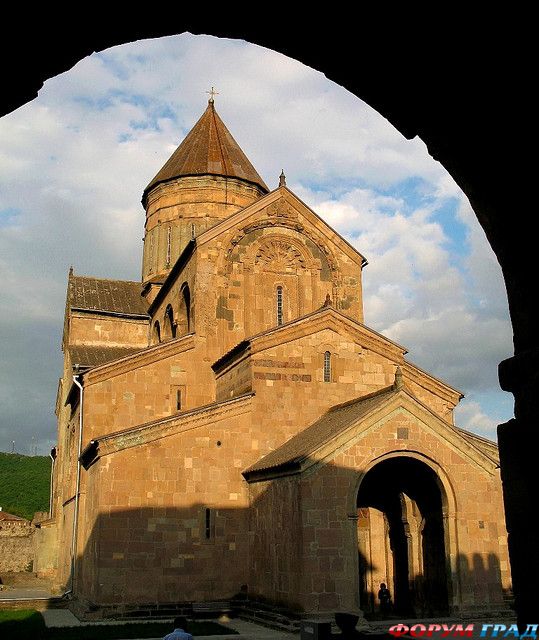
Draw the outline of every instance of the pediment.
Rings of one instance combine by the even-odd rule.
[[[248,481],[260,481],[287,475],[312,473],[333,461],[338,455],[364,440],[396,417],[403,417],[412,421],[422,430],[478,469],[493,476],[498,466],[494,457],[486,454],[484,450],[476,446],[456,428],[439,417],[404,388],[386,388],[374,394],[334,407],[312,424],[246,470],[244,475]],[[409,444],[400,449],[405,456],[406,451],[414,452],[414,444],[411,440]]]
[[[279,188],[262,197],[249,206],[239,211],[201,234],[197,238],[197,246],[201,247],[207,243],[223,238],[232,233],[230,244],[232,248],[242,242],[243,238],[249,234],[268,228],[273,228],[278,232],[279,228],[291,229],[309,237],[321,248],[329,262],[334,261],[333,254],[337,249],[346,254],[350,259],[361,267],[367,262],[361,254],[290,190],[286,187]]]
[[[348,339],[395,362],[401,363],[407,349],[363,324],[346,316],[331,306],[325,306],[309,314],[282,325],[252,336],[242,342],[221,357],[213,365],[214,372],[220,372],[226,367],[231,366],[248,351],[250,355],[290,342],[328,330],[333,331],[340,336]]]
[[[350,426],[347,431],[317,452],[311,464],[307,463],[303,470],[314,469],[323,464],[327,464],[340,453],[350,448],[355,444],[368,438],[370,434],[379,429],[395,417],[402,417],[413,422],[422,430],[438,440],[441,446],[449,447],[453,452],[484,472],[493,475],[498,467],[495,459],[489,456],[481,449],[473,444],[466,438],[452,425],[444,421],[427,407],[404,389],[372,414]],[[402,453],[415,450],[413,439],[407,446],[402,448]]]

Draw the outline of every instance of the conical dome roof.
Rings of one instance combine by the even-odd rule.
[[[214,101],[210,99],[206,110],[180,145],[145,189],[142,200],[144,205],[148,194],[156,185],[182,176],[213,175],[242,179],[258,186],[267,193],[268,188],[226,127],[216,111],[214,105]]]

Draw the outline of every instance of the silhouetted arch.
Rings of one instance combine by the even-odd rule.
[[[180,289],[180,297],[178,317],[178,335],[184,335],[191,332],[192,327],[191,306],[191,297],[189,285],[185,282]]]
[[[516,604],[519,615],[529,611],[528,622],[533,622],[536,603],[533,596],[537,562],[526,550],[536,546],[536,532],[520,514],[533,511],[537,483],[532,457],[535,447],[519,448],[521,442],[534,438],[536,384],[531,382],[527,371],[533,371],[535,332],[534,285],[535,271],[529,268],[533,233],[524,234],[526,207],[511,207],[515,197],[514,181],[505,179],[506,167],[499,157],[520,157],[519,136],[494,136],[501,123],[518,122],[520,126],[528,126],[527,112],[509,77],[504,79],[499,72],[501,62],[522,70],[525,76],[529,62],[520,47],[499,47],[498,29],[478,29],[472,24],[461,31],[462,47],[449,47],[453,29],[440,30],[412,15],[402,24],[387,22],[392,36],[386,39],[384,57],[369,57],[369,64],[360,67],[345,62],[369,56],[374,43],[372,37],[354,38],[355,25],[345,23],[336,15],[325,14],[310,25],[314,37],[298,38],[299,21],[287,17],[287,26],[277,31],[252,22],[243,27],[233,15],[209,15],[200,8],[168,22],[150,14],[142,25],[111,16],[104,25],[78,33],[76,39],[71,38],[59,21],[50,20],[45,31],[39,23],[30,28],[30,54],[15,59],[9,66],[5,83],[11,89],[0,98],[4,113],[35,97],[46,79],[70,69],[80,60],[96,51],[146,37],[168,36],[186,31],[247,40],[263,47],[269,47],[316,69],[364,100],[383,115],[408,139],[418,136],[425,142],[431,155],[445,167],[468,196],[504,271],[511,309],[517,359],[508,360],[504,372],[504,389],[515,394],[519,414],[530,416],[503,425],[500,440],[502,467],[515,483],[529,487],[528,493],[519,497],[518,507],[510,520],[515,557],[510,559],[518,562],[517,582],[527,607]],[[335,35],[321,57],[318,43],[329,31]],[[455,74],[463,91],[456,92],[446,78]],[[421,64],[423,54],[428,48],[432,57],[431,66]],[[509,33],[511,19],[498,26]],[[392,57],[399,63],[388,67],[386,61]],[[483,57],[480,52],[488,52],[488,64]],[[430,67],[437,67],[438,73],[432,75]],[[404,92],[408,100],[399,99]],[[507,210],[515,213],[508,218]]]
[[[161,341],[161,332],[160,325],[159,321],[155,321],[152,331],[152,344],[159,344]]]
[[[375,602],[379,579],[390,584],[396,613],[418,617],[447,614],[454,603],[449,601],[453,583],[444,502],[447,506],[444,488],[435,470],[418,457],[404,455],[382,456],[362,476],[357,496],[358,515],[361,514],[361,532],[370,531],[370,517],[385,520],[385,535],[380,539],[380,525],[375,526],[372,539],[370,533],[359,538],[360,558],[369,550],[373,570],[366,569],[364,563],[360,563],[359,573],[366,571],[366,575],[359,575],[359,585],[369,585],[368,589],[363,588],[363,603]]]
[[[165,340],[169,340],[176,337],[176,324],[174,320],[174,316],[172,307],[170,304],[166,307],[164,319],[163,338]]]

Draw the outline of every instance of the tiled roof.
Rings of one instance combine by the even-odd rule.
[[[85,368],[87,367],[92,368],[111,362],[141,350],[140,348],[132,347],[112,347],[90,346],[83,346],[78,345],[68,347],[72,364],[77,364]]]
[[[301,461],[306,458],[320,447],[330,441],[337,435],[358,420],[362,418],[389,399],[397,391],[391,386],[364,397],[333,407],[305,430],[297,434],[278,448],[268,454],[246,470],[243,474],[248,475],[254,472],[263,471]]]
[[[255,184],[262,188],[266,192],[270,191],[266,185],[228,130],[215,110],[213,101],[210,101],[206,110],[183,141],[162,168],[145,189],[143,197],[143,204],[149,191],[158,184],[181,176],[216,175],[242,179]]]
[[[0,511],[0,521],[10,521],[29,522],[25,519],[17,516],[3,511]]]
[[[140,282],[104,279],[70,274],[68,288],[68,301],[71,308],[102,311],[121,314],[146,316],[148,307],[146,300],[141,295],[142,286]]]

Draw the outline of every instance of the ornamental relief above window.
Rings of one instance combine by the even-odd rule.
[[[294,246],[285,240],[277,239],[271,239],[261,244],[256,252],[254,262],[258,266],[264,270],[282,273],[295,272],[299,269],[306,269],[306,260],[300,251]]]
[[[329,247],[320,237],[309,228],[290,223],[284,218],[279,220],[278,225],[285,233],[275,233],[274,220],[257,221],[238,231],[230,238],[228,249],[222,252],[218,264],[220,268],[231,270],[234,263],[242,262],[245,271],[250,271],[255,264],[260,248],[265,249],[266,245],[278,241],[283,242],[287,247],[291,247],[300,254],[301,258],[299,266],[304,269],[327,269],[331,279],[335,280],[340,272],[336,259]],[[303,236],[301,240],[293,240],[291,236]],[[312,245],[311,249],[305,243]],[[261,232],[265,237],[260,238]],[[267,248],[270,253],[271,248]]]

